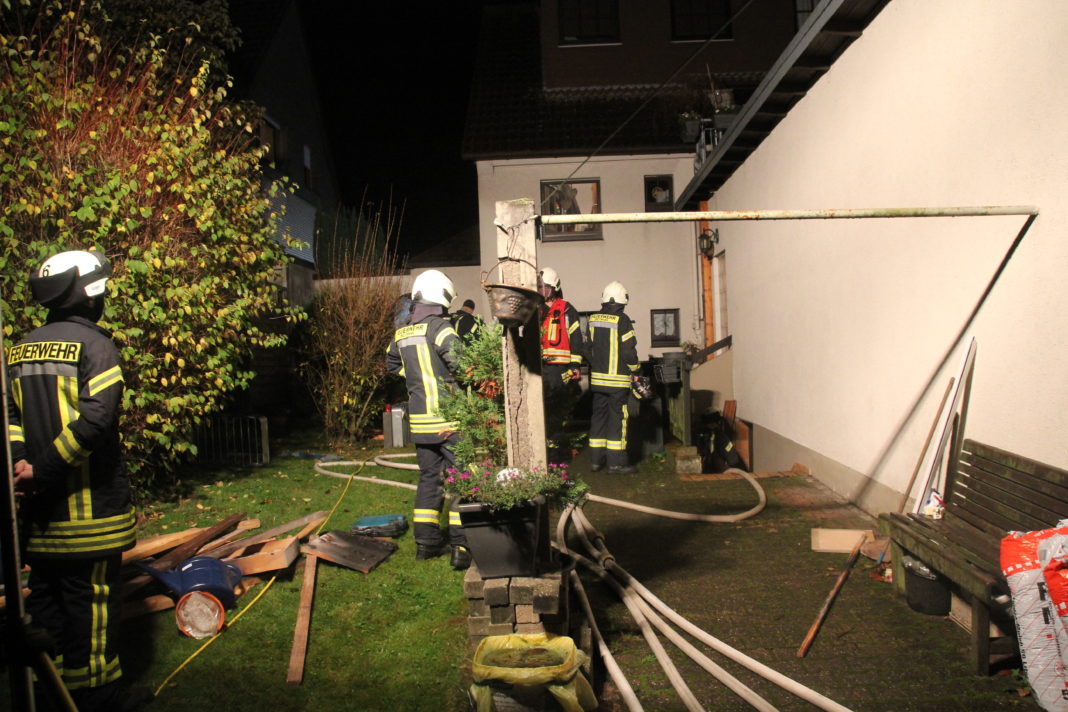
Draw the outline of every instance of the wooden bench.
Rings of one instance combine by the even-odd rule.
[[[1015,630],[1011,617],[1009,589],[1000,569],[1000,540],[1010,531],[1031,531],[1049,528],[1068,515],[1068,472],[1000,449],[965,439],[958,463],[950,468],[946,486],[944,517],[937,520],[914,514],[883,513],[879,518],[879,529],[891,539],[894,582],[899,593],[905,593],[904,554],[912,555],[943,575],[956,591],[971,607],[972,651],[977,675],[990,675],[991,663],[1015,656],[1018,648],[1010,633]],[[991,621],[1011,637],[991,640]]]

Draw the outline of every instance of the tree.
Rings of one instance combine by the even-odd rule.
[[[45,311],[31,301],[26,277],[44,258],[63,249],[103,249],[115,265],[102,325],[113,330],[122,355],[125,386],[122,432],[135,482],[144,487],[168,471],[185,454],[195,450],[191,434],[198,423],[251,381],[247,358],[254,347],[280,346],[286,337],[268,325],[298,320],[302,314],[281,300],[273,276],[287,259],[276,236],[275,198],[284,185],[263,183],[259,149],[251,130],[227,104],[224,87],[209,88],[206,63],[186,71],[164,71],[166,52],[151,43],[129,51],[103,41],[93,29],[101,20],[99,5],[76,1],[4,10],[0,38],[0,300],[6,337],[21,335],[43,322]]]

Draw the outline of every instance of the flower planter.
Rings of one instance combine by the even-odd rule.
[[[538,497],[522,505],[504,510],[491,510],[487,505],[476,502],[459,504],[458,508],[469,550],[483,579],[516,576],[535,576],[550,562],[548,510],[543,497]]]

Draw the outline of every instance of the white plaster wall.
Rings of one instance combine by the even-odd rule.
[[[1050,0],[894,0],[715,196],[712,209],[848,208],[1030,204],[1042,210],[967,336],[977,337],[978,355],[967,425],[968,436],[1062,467],[1068,467],[1068,288],[1068,217],[1065,206],[1068,191],[1068,2]],[[948,378],[959,368],[958,353],[938,377],[900,438],[896,433],[1022,225],[1020,217],[724,223],[718,226],[727,256],[729,319],[734,336],[734,386],[740,415],[900,492],[908,480]]]
[[[678,347],[650,349],[650,309],[680,309],[680,339],[703,344],[698,298],[696,232],[693,223],[603,224],[603,240],[539,243],[538,266],[555,268],[560,276],[565,297],[581,311],[598,310],[603,286],[616,279],[629,290],[630,300],[626,311],[635,324],[640,359],[670,351],[678,351]],[[519,159],[477,162],[481,261],[486,271],[497,262],[497,229],[493,225],[496,201],[526,198],[539,200],[540,181],[567,178],[582,159]],[[598,157],[586,163],[574,178],[599,178],[601,183],[603,213],[644,212],[643,179],[646,175],[673,174],[675,190],[679,192],[693,175],[692,155]]]

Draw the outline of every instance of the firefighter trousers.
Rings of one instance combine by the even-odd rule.
[[[589,440],[590,456],[591,464],[611,467],[626,467],[629,463],[627,452],[627,431],[629,416],[628,403],[630,395],[630,388],[621,388],[610,391],[592,391],[592,406]]]
[[[102,687],[119,679],[122,674],[117,649],[117,637],[120,618],[120,595],[117,589],[121,564],[121,553],[104,558],[92,559],[32,559],[28,586],[32,590],[26,601],[26,609],[33,623],[45,629],[55,641],[55,664],[68,690],[77,695],[78,691]]]
[[[542,368],[547,453],[548,463],[569,463],[571,459],[571,442],[567,432],[567,422],[581,395],[581,386],[575,381],[564,383],[563,375],[571,369],[570,365],[545,363]]]
[[[432,444],[416,444],[416,452],[420,475],[415,498],[413,522],[414,537],[417,543],[434,547],[441,545],[444,541],[439,522],[444,501],[443,472],[446,468],[455,466],[455,457],[451,447],[455,445],[458,439],[455,434],[442,443]],[[466,540],[456,506],[457,502],[453,501],[449,513],[449,542],[455,546],[466,546]]]

